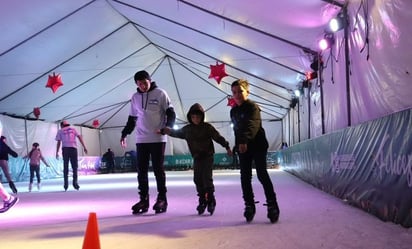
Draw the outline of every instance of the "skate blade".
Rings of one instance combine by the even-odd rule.
[[[198,207],[197,212],[198,210],[198,215],[202,215],[205,211],[205,209],[199,209]]]
[[[279,214],[274,214],[276,215],[268,215],[268,217],[271,223],[276,223],[279,219]]]
[[[209,206],[208,205],[207,210],[210,214],[210,215],[214,215],[213,214],[215,210],[215,206]]]
[[[255,214],[244,214],[245,219],[246,217],[246,222],[248,222],[249,223],[253,221]]]
[[[155,214],[164,213],[168,210],[166,209],[153,209],[155,210]]]
[[[141,209],[137,210],[131,209],[133,210],[132,213],[132,214],[136,214],[137,215],[146,213],[148,210],[149,209]]]

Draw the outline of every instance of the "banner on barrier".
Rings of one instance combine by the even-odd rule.
[[[283,150],[279,156],[284,169],[317,187],[342,199],[353,205],[375,215],[385,221],[391,221],[406,227],[412,227],[412,110],[407,110],[389,116],[317,138],[303,142]]]

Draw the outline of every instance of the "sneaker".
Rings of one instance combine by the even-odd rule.
[[[19,200],[19,198],[15,196],[13,196],[11,195],[9,200],[4,202],[3,204],[3,208],[0,209],[0,213],[3,213],[7,211],[16,204]]]

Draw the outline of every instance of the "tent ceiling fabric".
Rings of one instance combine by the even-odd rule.
[[[178,120],[184,122],[187,110],[195,102],[201,103],[207,111],[207,120],[211,122],[229,122],[227,98],[230,93],[230,85],[235,79],[244,78],[252,82],[251,93],[254,100],[261,104],[264,120],[282,119],[288,111],[292,92],[309,67],[317,41],[323,34],[325,23],[340,9],[321,0],[257,1],[253,2],[232,0],[212,1],[194,0],[190,1],[162,0],[87,1],[83,0],[59,1],[48,0],[36,1],[10,1],[1,5],[0,27],[3,32],[0,47],[0,112],[21,117],[33,116],[33,107],[40,107],[41,113],[40,118],[52,122],[67,118],[74,124],[92,126],[93,119],[98,119],[102,128],[124,126],[129,110],[128,100],[137,88],[132,79],[137,70],[147,70],[158,85],[168,91],[177,112]],[[210,67],[218,61],[226,64],[227,75],[219,85],[214,79],[208,79]],[[61,74],[64,85],[54,93],[45,86],[49,75],[54,72]]]

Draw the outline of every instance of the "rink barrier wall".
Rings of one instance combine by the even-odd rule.
[[[318,188],[339,198],[348,203],[376,216],[384,221],[388,221],[407,227],[412,227],[412,111],[410,109],[372,121],[348,128],[310,140],[305,141],[281,151],[278,159],[282,169],[296,176]]]
[[[101,174],[108,173],[105,162],[103,161],[101,157],[94,157],[88,156],[86,157],[79,157],[78,164],[78,174],[80,175]],[[10,157],[9,160],[9,168],[12,178],[16,182],[22,182],[29,181],[30,173],[28,160],[25,160],[21,157],[14,158]],[[46,167],[41,161],[40,170],[41,179],[51,179],[63,177],[63,162],[61,158],[57,159],[53,157],[44,157],[51,167]],[[190,154],[185,155],[165,155],[164,165],[166,170],[188,170],[192,169],[193,160]],[[136,151],[130,151],[119,157],[115,157],[115,173],[119,173],[136,172]],[[233,161],[233,157],[231,157],[226,154],[216,153],[214,157],[214,169],[239,169],[238,165]],[[267,158],[269,168],[278,167],[278,152],[269,152]],[[0,169],[0,181],[5,182],[6,180],[2,175],[2,173]],[[69,164],[69,174],[71,174],[71,167]]]

